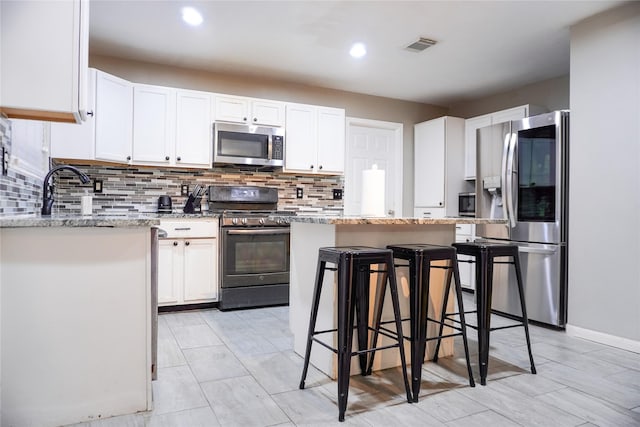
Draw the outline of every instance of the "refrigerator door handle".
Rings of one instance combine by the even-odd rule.
[[[557,248],[552,249],[532,248],[534,247],[519,246],[519,250],[520,252],[536,254],[547,255],[553,255],[557,252]]]
[[[506,188],[507,178],[508,178],[507,171],[507,160],[509,156],[509,151],[511,134],[507,133],[504,138],[503,151],[502,155],[501,180],[502,180],[501,187],[502,196],[503,200],[502,207],[503,214],[502,218],[506,218],[509,219],[509,214],[507,206],[508,192]]]
[[[514,164],[515,150],[517,134],[515,133],[510,133],[505,137],[509,139],[508,148],[506,160],[506,168],[505,181],[504,185],[505,189],[503,197],[505,200],[507,215],[510,227],[514,228],[516,225],[515,211],[513,201],[514,197],[513,180],[513,176],[516,172],[514,170]]]

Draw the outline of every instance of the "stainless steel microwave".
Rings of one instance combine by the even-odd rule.
[[[475,217],[476,205],[476,197],[475,193],[471,192],[467,192],[463,193],[459,193],[458,200],[458,215],[462,217]]]
[[[243,124],[221,123],[216,122],[214,126],[213,164],[234,164],[279,167],[284,166],[284,129],[279,127],[258,126]]]

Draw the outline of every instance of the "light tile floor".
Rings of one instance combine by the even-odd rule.
[[[155,409],[150,412],[111,418],[78,425],[95,427],[128,426],[296,426],[329,425],[386,426],[640,426],[640,355],[584,340],[569,337],[563,332],[532,326],[531,331],[537,375],[530,375],[523,328],[497,331],[491,334],[490,366],[487,386],[468,387],[461,338],[456,338],[454,356],[424,365],[420,402],[407,404],[399,369],[386,370],[367,377],[356,375],[351,378],[349,400],[345,423],[337,423],[337,384],[311,367],[304,390],[298,389],[303,359],[292,351],[292,337],[288,328],[288,307],[275,307],[222,313],[216,309],[165,314],[159,315],[159,379],[153,383]],[[477,342],[474,330],[468,330],[473,369],[477,379]],[[473,304],[472,295],[465,295],[466,308]],[[506,321],[495,316],[494,324]]]

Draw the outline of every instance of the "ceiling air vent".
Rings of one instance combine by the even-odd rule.
[[[434,40],[433,40],[426,38],[420,37],[418,40],[412,43],[406,47],[407,50],[415,52],[420,52],[438,43]]]

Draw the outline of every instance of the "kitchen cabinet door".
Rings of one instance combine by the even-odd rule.
[[[249,98],[229,96],[217,95],[215,97],[215,121],[222,121],[242,123],[249,123]]]
[[[344,173],[345,155],[345,111],[342,109],[323,107],[319,107],[317,114],[317,148],[318,152],[317,157],[317,171],[321,173],[335,173],[340,174]]]
[[[95,118],[96,124],[95,147],[95,154],[96,160],[103,160],[130,164],[132,155],[133,101],[133,90],[131,82],[122,79],[97,70],[96,79],[96,103]]]
[[[158,305],[176,305],[179,301],[179,287],[182,282],[182,275],[184,259],[183,252],[183,247],[180,239],[160,239],[158,246]]]
[[[284,125],[285,109],[284,103],[273,101],[226,95],[216,95],[215,106],[215,117],[216,121],[222,121],[260,125],[275,126],[279,127]]]
[[[48,121],[58,121],[79,123],[85,118],[86,110],[89,27],[89,0],[68,0],[66,1],[0,1],[0,38],[2,45],[0,52],[0,62],[2,66],[2,73],[0,81],[0,111],[12,118],[21,118]]]
[[[299,104],[288,104],[286,110],[285,154],[285,169],[288,171],[299,171],[309,173],[315,171],[317,160],[317,120],[316,109],[314,106]]]
[[[280,102],[255,99],[251,101],[251,123],[256,124],[281,127],[285,125],[285,104]]]
[[[200,168],[210,168],[212,164],[212,127],[213,123],[212,106],[213,102],[211,93],[183,90],[177,90],[176,138],[175,142],[176,166]]]
[[[464,176],[466,180],[475,179],[476,175],[476,133],[477,129],[491,125],[492,121],[491,115],[485,115],[465,120],[465,157]]]
[[[133,122],[133,164],[169,165],[174,153],[175,141],[174,127],[175,123],[175,90],[163,87],[135,84],[133,91],[134,95]]]
[[[217,239],[186,239],[184,242],[184,274],[183,278],[184,288],[184,303],[191,303],[217,300],[218,296],[217,264],[218,260],[217,245]]]
[[[414,125],[414,207],[445,207],[445,117]]]

